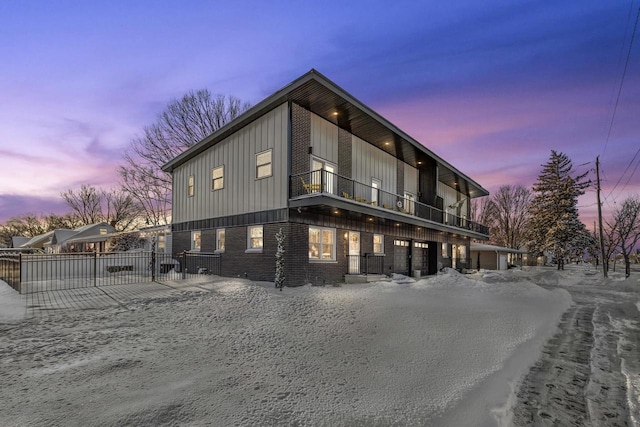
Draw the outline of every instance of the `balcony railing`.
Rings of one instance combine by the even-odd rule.
[[[443,224],[476,232],[481,234],[488,235],[488,228],[483,225],[423,203],[416,201],[414,196],[394,194],[334,173],[324,170],[317,170],[301,174],[292,175],[290,179],[290,198],[328,194],[341,197],[355,203],[381,208]]]

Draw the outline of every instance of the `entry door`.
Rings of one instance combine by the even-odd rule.
[[[312,158],[311,164],[311,168],[313,172],[312,181],[313,184],[319,186],[313,188],[320,188],[321,183],[324,182],[324,187],[322,190],[327,193],[336,194],[336,181],[337,183],[336,173],[337,167],[334,165],[318,158]]]
[[[348,250],[349,258],[349,274],[360,274],[360,232],[351,232],[351,230],[348,234],[348,238],[349,252]]]

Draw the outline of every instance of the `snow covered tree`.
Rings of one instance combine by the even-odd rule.
[[[284,243],[285,239],[285,235],[281,227],[278,232],[275,236],[277,244],[276,254],[275,256],[276,260],[275,283],[275,287],[281,290],[284,284],[285,278],[284,270],[285,254]]]
[[[530,220],[528,230],[528,244],[530,252],[538,256],[543,255],[545,251],[551,252],[558,263],[558,269],[564,269],[564,258],[586,250],[585,239],[576,238],[588,234],[585,226],[578,218],[577,200],[580,195],[584,194],[586,188],[590,185],[590,181],[586,179],[587,173],[575,176],[572,162],[565,154],[552,150],[548,163],[542,165],[542,171],[533,187],[534,197],[529,208]]]
[[[614,220],[615,226],[612,228],[614,236],[613,240],[617,242],[617,246],[621,250],[625,265],[625,276],[630,277],[630,258],[634,248],[640,240],[640,198],[634,196],[626,199],[622,204],[614,213]]]

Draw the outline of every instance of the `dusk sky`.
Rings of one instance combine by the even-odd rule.
[[[168,102],[193,89],[207,88],[216,93],[232,95],[255,104],[313,67],[492,192],[504,184],[532,185],[552,149],[566,153],[582,173],[594,168],[596,156],[600,155],[603,183],[605,216],[628,195],[640,194],[640,34],[632,38],[640,0],[536,1],[381,1],[377,2],[237,1],[108,1],[1,1],[0,7],[0,223],[15,215],[68,212],[59,193],[86,184],[107,188],[118,185],[117,168],[131,140],[153,121]],[[591,230],[596,210],[594,189],[580,199],[581,218]]]

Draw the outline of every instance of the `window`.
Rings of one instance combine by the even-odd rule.
[[[263,248],[263,225],[253,226],[248,227],[248,250],[261,251]]]
[[[200,251],[201,247],[201,232],[199,231],[192,231],[191,236],[191,250],[194,251]]]
[[[106,235],[107,233],[107,229],[105,228],[100,228],[99,230],[99,234],[102,235]]]
[[[414,242],[414,247],[418,248],[422,248],[427,249],[428,247],[428,243],[422,242]]]
[[[314,260],[335,261],[336,259],[335,251],[336,231],[335,229],[329,228],[309,227],[309,259]]]
[[[374,254],[383,254],[384,252],[384,236],[379,234],[374,234],[373,237],[373,250]]]
[[[224,166],[219,166],[221,167],[217,167],[212,170],[212,190],[218,190],[223,188],[224,184]]]
[[[190,197],[194,196],[194,177],[192,174],[188,179],[188,196]]]
[[[407,247],[409,246],[409,242],[408,241],[400,240],[394,240],[394,245],[397,246],[402,246]]]
[[[225,229],[218,229],[216,232],[216,251],[219,252],[224,252],[225,248]]]
[[[415,212],[415,197],[413,194],[405,192],[404,195],[404,210],[408,213],[413,215]]]
[[[449,245],[445,243],[443,243],[442,246],[442,256],[443,258],[447,258],[449,257],[448,252],[448,247]]]
[[[270,148],[269,150],[256,154],[256,179],[268,177],[272,175],[272,151]]]

